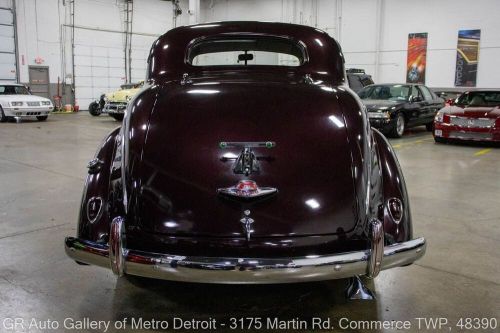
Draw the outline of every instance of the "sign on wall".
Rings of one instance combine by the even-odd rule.
[[[427,46],[427,33],[410,33],[408,36],[408,47],[407,62],[406,83],[425,83],[426,60]]]
[[[480,33],[482,32],[479,29],[475,30],[459,30],[458,37],[455,82],[455,86],[468,87],[472,87],[476,86],[477,70],[479,51]]]

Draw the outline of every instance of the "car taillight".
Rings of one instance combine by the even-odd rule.
[[[404,213],[403,204],[400,199],[394,198],[390,198],[387,204],[389,213],[391,217],[396,224],[400,223],[403,217],[403,211]]]

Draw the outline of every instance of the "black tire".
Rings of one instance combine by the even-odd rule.
[[[430,132],[433,132],[434,128],[434,122],[430,122],[432,123],[428,123],[424,126],[426,126],[426,130]]]
[[[434,136],[434,141],[437,143],[447,143],[447,140],[443,138]]]
[[[110,114],[110,116],[114,118],[114,119],[118,121],[122,121],[124,117],[124,114]]]
[[[48,118],[48,116],[36,116],[37,120],[40,121],[46,121]]]
[[[91,102],[88,108],[89,112],[92,116],[99,116],[102,112],[102,111],[99,106],[99,103],[95,102]]]
[[[396,138],[401,138],[403,135],[406,128],[406,122],[403,114],[399,112],[396,116],[396,120],[394,123],[393,127],[389,133],[390,136]]]
[[[0,122],[3,123],[8,121],[9,119],[9,117],[5,116],[3,109],[0,106]]]

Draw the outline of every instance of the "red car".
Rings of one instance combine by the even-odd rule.
[[[442,109],[436,114],[434,122],[434,138],[436,142],[445,142],[453,140],[469,141],[500,142],[500,90],[492,91],[468,91],[459,96],[453,103],[453,105],[447,106]]]

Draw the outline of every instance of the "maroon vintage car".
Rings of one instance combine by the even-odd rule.
[[[324,32],[311,27],[280,23],[224,22],[181,27],[167,32],[153,44],[148,61],[147,85],[129,104],[123,126],[115,130],[104,140],[90,164],[81,207],[77,238],[68,237],[65,242],[67,254],[77,262],[110,268],[118,275],[128,274],[170,280],[212,283],[286,283],[354,277],[349,291],[353,297],[366,296],[358,275],[377,276],[380,270],[410,264],[424,255],[426,244],[423,238],[413,238],[409,201],[402,173],[391,146],[379,132],[370,128],[366,112],[358,97],[346,85],[343,55],[337,42]]]
[[[436,142],[459,141],[473,141],[492,142],[496,143],[500,142],[500,90],[479,90],[477,91],[468,91],[459,96],[450,106],[446,106],[437,113],[434,123],[434,138]]]

